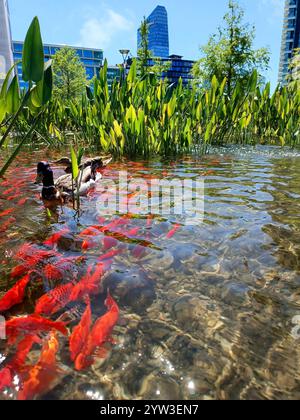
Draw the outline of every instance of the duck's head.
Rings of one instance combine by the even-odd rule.
[[[38,184],[43,183],[44,187],[49,187],[54,186],[54,181],[53,172],[48,162],[39,162],[37,166],[37,171],[36,184]]]

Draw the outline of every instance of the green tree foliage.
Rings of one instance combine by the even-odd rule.
[[[53,58],[54,86],[53,94],[55,98],[59,98],[64,101],[70,101],[81,97],[85,90],[88,83],[86,75],[85,69],[74,49],[69,47],[63,47],[61,50],[57,51]]]
[[[289,69],[290,71],[288,77],[288,84],[290,89],[294,89],[295,88],[300,90],[300,48],[296,49],[295,49],[292,60],[290,62]]]
[[[265,48],[255,50],[253,46],[255,35],[255,27],[244,22],[244,11],[236,1],[229,0],[228,11],[224,17],[224,25],[218,29],[218,34],[212,35],[207,44],[201,48],[203,56],[194,66],[193,73],[197,85],[204,86],[208,86],[214,75],[220,80],[227,79],[226,86],[226,93],[230,96],[238,80],[246,84],[249,77],[255,69],[260,73],[268,69],[270,57],[269,49]]]
[[[138,74],[142,77],[149,73],[149,62],[152,58],[152,54],[150,50],[149,49],[149,24],[146,19],[144,16],[144,18],[139,29],[140,33],[141,39],[140,47],[138,51],[137,70]]]

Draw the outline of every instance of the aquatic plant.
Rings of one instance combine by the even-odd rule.
[[[77,142],[83,141],[89,147],[97,147],[116,156],[145,157],[155,154],[167,156],[193,151],[204,153],[210,145],[221,145],[233,143],[244,144],[274,144],[295,146],[299,145],[300,135],[299,131],[300,95],[298,90],[278,87],[272,95],[269,83],[264,86],[259,84],[257,71],[253,72],[247,83],[237,83],[230,97],[225,93],[226,79],[220,81],[214,76],[208,89],[202,90],[185,88],[181,82],[171,86],[165,81],[158,81],[154,75],[148,74],[141,78],[137,75],[136,63],[134,60],[128,76],[124,82],[115,81],[110,92],[107,81],[107,62],[101,71],[99,79],[95,81],[93,90],[87,87],[87,94],[79,101],[70,103],[67,107],[58,101],[52,102],[45,115],[39,129],[43,136],[56,146],[70,141],[70,132]]]
[[[54,148],[70,144],[78,148],[83,146],[87,149],[100,149],[117,157],[123,156],[147,158],[152,155],[172,156],[189,152],[205,153],[211,145],[242,144],[267,144],[295,146],[300,145],[300,93],[296,86],[287,88],[278,86],[272,94],[269,82],[263,86],[255,70],[245,84],[245,79],[238,81],[229,96],[226,89],[227,80],[218,80],[215,75],[206,89],[184,87],[181,81],[176,85],[160,80],[153,73],[148,73],[141,77],[138,73],[136,60],[133,60],[129,73],[123,81],[114,80],[113,86],[109,87],[107,75],[108,64],[105,63],[93,85],[87,87],[86,92],[81,98],[67,103],[57,98],[51,98],[52,84],[50,63],[46,64],[43,80],[36,82],[41,76],[41,71],[35,81],[25,68],[25,78],[30,81],[31,87],[20,100],[16,77],[8,86],[9,74],[3,89],[6,100],[5,114],[1,111],[3,125],[7,130],[1,141],[2,147],[14,127],[15,134],[25,133],[20,139],[20,146],[25,142],[32,143],[33,135]],[[27,62],[33,54],[26,53],[30,48],[29,41],[22,62]],[[40,49],[41,42],[32,42],[32,51]],[[42,96],[37,92],[44,92]]]
[[[0,95],[0,123],[6,128],[4,133],[0,140],[0,149],[5,145],[16,126],[19,119],[26,118],[30,114],[31,120],[28,126],[27,132],[23,135],[14,151],[0,169],[0,177],[3,176],[19,152],[24,143],[31,139],[33,133],[45,110],[45,108],[52,96],[52,65],[51,60],[44,64],[44,52],[39,22],[36,16],[32,22],[27,33],[24,45],[22,64],[23,80],[28,83],[28,90],[21,97],[17,75],[13,75],[15,70],[16,65],[13,66],[8,73],[2,87]]]

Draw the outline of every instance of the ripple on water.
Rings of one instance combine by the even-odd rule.
[[[105,293],[108,288],[119,304],[121,311],[120,321],[114,332],[115,344],[109,344],[107,356],[85,372],[76,372],[70,360],[67,341],[61,336],[58,364],[65,374],[58,377],[52,388],[38,398],[55,399],[227,399],[299,399],[300,363],[299,339],[293,334],[296,318],[300,313],[300,153],[294,150],[269,147],[244,148],[228,147],[211,151],[209,155],[201,159],[191,156],[173,163],[160,161],[115,163],[103,174],[105,179],[117,179],[119,170],[129,169],[131,177],[195,179],[201,175],[205,180],[205,215],[202,223],[186,225],[184,217],[155,216],[150,222],[146,217],[130,218],[126,229],[141,228],[135,238],[123,239],[112,249],[122,250],[108,266],[99,293],[92,300],[94,319],[103,313]],[[0,216],[0,296],[15,284],[9,275],[16,263],[15,256],[20,245],[30,241],[42,250],[44,239],[67,226],[70,232],[63,235],[58,242],[57,252],[66,257],[84,257],[81,264],[64,273],[64,283],[74,276],[76,282],[89,267],[94,267],[103,253],[103,237],[99,237],[91,249],[82,251],[82,239],[77,235],[85,228],[99,223],[96,206],[101,188],[82,201],[82,214],[78,220],[71,208],[57,209],[49,216],[38,196],[40,189],[33,184],[36,161],[46,158],[38,153],[23,153],[11,169],[7,181],[0,182],[0,213],[13,208],[11,215]],[[27,291],[24,303],[14,308],[7,316],[31,313],[36,299],[54,285],[42,277],[42,282],[36,281]],[[75,306],[69,313],[75,326],[85,306]],[[175,235],[167,238],[176,221],[182,225]],[[3,341],[0,345],[0,364],[8,349]],[[36,360],[39,351],[36,347],[28,360]],[[0,399],[10,398],[8,393],[0,393]]]

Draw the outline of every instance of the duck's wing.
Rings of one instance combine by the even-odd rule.
[[[62,176],[55,181],[55,187],[61,191],[68,192],[72,192],[74,187],[72,183],[72,175],[68,174]]]

